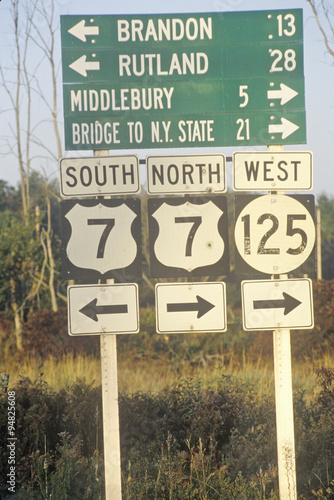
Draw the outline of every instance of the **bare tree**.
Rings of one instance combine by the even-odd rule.
[[[332,0],[322,0],[318,1],[314,0],[306,0],[310,5],[315,16],[316,21],[324,39],[325,44],[326,48],[330,55],[334,57],[334,5]]]
[[[48,288],[53,311],[57,310],[55,283],[56,266],[52,246],[52,236],[50,192],[47,175],[43,176],[45,186],[43,203],[45,215],[45,224],[32,226],[31,222],[36,217],[31,195],[30,178],[36,164],[40,167],[47,161],[52,161],[56,166],[61,155],[61,143],[58,122],[57,79],[57,66],[55,62],[55,37],[58,27],[55,17],[54,0],[33,0],[28,3],[21,0],[9,0],[9,7],[12,21],[13,53],[7,67],[0,66],[0,85],[7,95],[8,111],[10,117],[7,138],[7,154],[16,158],[19,170],[23,220],[27,228],[36,227],[31,233],[31,238],[39,242],[42,258],[30,263],[30,278],[26,283],[31,287],[26,289],[26,297],[18,296],[18,288],[15,283],[19,278],[12,273],[10,286],[11,306],[13,312],[17,347],[22,348],[22,329],[23,313],[28,303],[32,304],[38,300],[40,290]],[[54,141],[43,141],[44,121],[52,124]],[[45,75],[49,67],[49,78],[46,85]],[[52,93],[50,100],[50,88]]]

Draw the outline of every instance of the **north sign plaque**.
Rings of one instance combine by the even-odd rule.
[[[225,155],[221,154],[213,154],[209,155],[190,155],[150,156],[146,156],[147,174],[147,192],[152,195],[165,194],[202,194],[204,193],[221,194],[227,191],[225,167],[226,159]]]
[[[303,54],[303,28],[302,9],[191,14],[77,16],[67,15],[61,17],[61,28],[65,133],[65,148],[72,150],[170,148],[290,144],[306,143]]]

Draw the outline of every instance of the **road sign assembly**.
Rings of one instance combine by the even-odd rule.
[[[221,276],[229,272],[228,228],[227,209],[227,201],[225,196],[215,196],[213,197],[162,198],[148,199],[149,236],[150,246],[150,261],[151,275],[155,277],[208,276]]]
[[[147,192],[152,195],[165,194],[210,194],[221,194],[227,191],[225,167],[226,158],[224,154],[212,154],[208,155],[182,155],[160,156],[146,156],[147,174]]]
[[[139,332],[139,308],[138,285],[134,283],[127,284],[97,285],[73,285],[68,287],[68,331],[71,336],[86,335],[98,335],[110,333],[119,334],[130,334]]]
[[[206,332],[225,332],[227,327],[226,314],[226,285],[222,282],[202,282],[200,283],[160,283],[155,285],[156,305],[156,327],[158,333],[183,333]]]
[[[101,351],[106,498],[122,499],[118,404],[116,334],[139,332],[139,302],[137,281],[141,276],[141,207],[139,198],[102,198],[113,196],[137,195],[140,191],[138,155],[109,156],[109,150],[131,150],[238,146],[245,150],[233,154],[233,190],[238,191],[270,191],[267,195],[235,195],[235,269],[241,275],[271,277],[267,279],[243,281],[241,285],[243,325],[245,330],[274,330],[275,390],[280,497],[296,500],[296,485],[291,374],[290,329],[309,329],[314,327],[311,279],[278,279],[284,275],[312,274],[315,269],[314,197],[310,195],[285,195],[279,191],[311,190],[313,185],[313,158],[309,151],[283,151],[283,145],[306,143],[306,129],[302,9],[174,14],[61,16],[65,150],[94,150],[94,157],[61,159],[60,164],[60,196],[70,198],[61,202],[62,226],[62,271],[65,278],[85,282],[116,280],[123,283],[68,286],[68,327],[70,336],[101,335]],[[147,200],[151,276],[155,278],[187,278],[189,282],[155,284],[156,331],[160,333],[225,332],[227,328],[226,285],[220,281],[229,271],[228,213],[225,156],[221,154],[176,154],[163,156],[152,153],[147,158],[147,193],[156,197]],[[246,146],[267,146],[267,151],[245,151]],[[210,277],[212,282],[194,282],[194,277]]]
[[[243,281],[241,284],[243,319],[244,330],[304,329],[310,329],[314,327],[313,308],[312,281],[309,279],[293,279],[285,280],[263,280]]]
[[[141,230],[140,199],[105,199],[101,200],[87,199],[82,201],[70,200],[61,201],[62,223],[62,272],[66,279],[94,280],[112,278],[122,281],[132,281],[141,276]]]
[[[298,195],[290,196],[272,193],[264,196],[252,195],[235,195],[235,217],[236,271],[242,275],[255,275],[260,273],[270,275],[286,274],[291,272],[313,274],[315,267],[315,244],[314,195]]]
[[[286,191],[311,190],[313,186],[313,156],[312,152],[306,151],[272,151],[268,152],[264,151],[239,151],[233,153],[233,189],[236,191],[269,191],[282,190]]]
[[[61,29],[65,134],[65,147],[70,150],[97,149],[131,149],[262,145],[306,143],[306,129],[304,87],[302,9],[286,10],[190,14],[116,15],[92,16],[61,16]]]
[[[126,156],[73,158],[64,158],[60,160],[60,192],[63,197],[76,197],[99,196],[139,194],[140,190],[139,167],[139,158],[135,155],[130,155]]]

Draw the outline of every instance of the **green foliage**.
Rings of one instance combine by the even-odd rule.
[[[5,311],[14,309],[19,315],[22,323],[25,319],[27,312],[34,308],[47,308],[51,306],[48,277],[49,277],[50,256],[47,249],[47,236],[51,240],[53,260],[56,268],[56,280],[55,287],[62,292],[62,283],[60,277],[60,215],[58,189],[56,181],[49,183],[36,173],[30,175],[30,209],[27,214],[23,214],[19,190],[9,187],[4,181],[0,181],[0,232],[1,236],[0,245],[0,310]]]
[[[49,310],[37,310],[29,315],[23,329],[24,352],[19,354],[22,358],[25,352],[29,352],[41,362],[51,356],[59,358],[65,353],[73,352],[75,354],[85,353],[88,354],[99,354],[99,338],[90,336],[78,338],[73,338],[68,335],[67,317],[67,311],[66,307],[62,307],[56,312]]]
[[[138,393],[131,396],[124,394],[119,397],[123,493],[123,498],[129,500],[176,500],[180,499],[207,500],[278,500],[278,488],[274,402],[265,397],[259,399],[252,386],[240,382],[230,377],[222,377],[216,390],[205,389],[198,380],[187,380],[158,394]],[[18,499],[98,499],[104,495],[101,389],[80,379],[66,390],[51,392],[41,378],[33,382],[23,378],[15,388],[16,414],[16,470]],[[294,396],[298,490],[300,499],[307,500],[312,498],[327,499],[333,498],[334,464],[333,371],[324,368],[317,371],[320,393],[308,402],[302,392]],[[0,395],[0,440],[5,444],[7,437],[7,394]],[[1,498],[6,498],[7,449],[2,446],[0,453]]]
[[[21,303],[31,287],[31,270],[34,265],[38,246],[31,236],[34,230],[32,224],[26,223],[20,215],[10,211],[6,211],[1,214],[0,221],[0,231],[1,235],[0,244],[0,308],[4,309],[14,291],[11,285],[11,279],[15,284],[15,295]]]
[[[323,194],[318,197],[317,204],[320,209],[321,215],[321,223],[322,259],[322,266],[323,278],[328,279],[334,279],[334,198]]]
[[[15,212],[20,208],[20,195],[17,190],[13,187],[8,185],[6,181],[0,179],[0,212],[8,210]]]
[[[15,390],[15,398],[16,418],[15,422],[16,450],[16,468],[17,488],[24,498],[45,499],[50,498],[59,500],[68,499],[88,499],[95,500],[103,493],[103,460],[101,456],[102,443],[101,420],[101,390],[80,380],[68,389],[53,393],[49,390],[41,377],[33,382],[23,377]],[[0,438],[3,443],[7,442],[7,397],[3,394],[0,400]],[[6,484],[7,449],[3,446],[0,450],[0,473],[2,477],[0,495],[4,499]]]

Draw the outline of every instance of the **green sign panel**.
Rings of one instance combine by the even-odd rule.
[[[65,136],[65,149],[128,149],[287,144],[306,143],[306,128],[303,69],[303,33],[301,9],[226,13],[120,16],[61,16]]]

